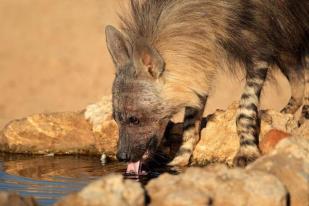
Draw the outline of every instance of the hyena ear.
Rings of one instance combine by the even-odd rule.
[[[126,39],[121,32],[117,30],[117,29],[110,25],[107,25],[105,29],[107,47],[112,57],[112,58],[117,70],[122,67],[130,63],[130,57],[132,52],[132,48],[131,45]]]
[[[165,64],[163,59],[156,49],[152,47],[145,43],[140,43],[139,45],[138,43],[134,49],[133,55],[135,60],[135,62],[139,62],[144,69],[153,77],[157,79],[161,76],[164,71]]]

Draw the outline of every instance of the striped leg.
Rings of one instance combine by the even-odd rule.
[[[305,74],[305,94],[303,103],[304,103],[302,110],[301,116],[299,122],[300,125],[304,123],[307,119],[308,122],[309,118],[309,56],[306,57]]]
[[[189,164],[190,158],[192,154],[194,149],[200,138],[200,132],[201,122],[206,102],[207,98],[203,98],[202,101],[202,108],[199,109],[188,107],[185,108],[184,124],[183,133],[183,142],[180,148],[175,157],[169,164],[171,166],[185,166]]]
[[[244,91],[241,97],[239,109],[236,121],[237,131],[238,135],[240,139],[240,147],[238,152],[234,160],[234,165],[242,167],[253,161],[261,155],[258,148],[258,143],[259,129],[260,121],[258,115],[259,99],[262,87],[266,78],[268,68],[268,64],[261,62],[257,64],[256,63],[252,73],[247,74],[246,83]]]
[[[299,108],[302,104],[304,95],[305,87],[305,73],[304,69],[305,68],[300,65],[298,66],[301,68],[292,69],[290,69],[294,67],[289,68],[285,73],[286,76],[289,81],[291,88],[291,97],[287,105],[283,108],[281,112],[285,113],[294,114]]]

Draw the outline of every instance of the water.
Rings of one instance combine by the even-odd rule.
[[[127,164],[116,162],[111,162],[106,164],[102,164],[99,157],[79,156],[41,156],[19,155],[6,154],[0,153],[0,191],[5,191],[16,192],[23,196],[32,196],[36,199],[40,206],[48,206],[53,204],[62,197],[72,192],[79,191],[85,186],[91,182],[107,174],[114,173],[125,174]],[[158,165],[157,163],[163,161],[157,159],[156,164],[150,164],[150,167],[146,176],[125,175],[124,177],[128,179],[133,179],[139,181],[143,184],[147,184],[150,179],[157,177],[162,173],[167,172],[173,174],[178,174],[182,170],[177,170]]]
[[[57,156],[53,157],[41,156],[34,156],[16,155],[0,154],[0,191],[8,191],[17,192],[23,196],[33,196],[41,206],[48,206],[53,204],[60,198],[72,192],[78,191],[90,182],[95,180],[105,175],[113,172],[123,174],[127,165],[119,163],[109,163],[105,165],[101,164],[99,157],[71,156]]]

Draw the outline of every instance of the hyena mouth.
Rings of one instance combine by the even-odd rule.
[[[147,175],[147,172],[143,170],[142,169],[143,162],[149,158],[149,150],[147,150],[142,157],[142,160],[140,160],[136,162],[129,162],[127,166],[126,174],[131,175],[136,175],[140,176],[143,175]]]
[[[143,175],[147,175],[147,172],[143,170],[142,169],[143,163],[144,163],[149,159],[151,155],[150,154],[156,150],[157,144],[157,140],[155,136],[151,138],[147,145],[147,149],[148,148],[144,154],[143,154],[141,159],[139,161],[135,162],[129,162],[127,166],[126,174],[131,175],[139,175],[137,176]]]
[[[142,174],[142,168],[141,170],[142,165],[141,161],[136,161],[138,162],[129,162],[127,166],[126,174],[131,175],[140,175],[141,172]]]

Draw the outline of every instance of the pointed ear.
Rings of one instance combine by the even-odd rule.
[[[141,66],[153,77],[157,79],[158,78],[161,76],[164,71],[165,64],[164,63],[163,59],[156,49],[154,48],[153,48],[145,43],[142,43],[138,45],[137,44],[134,50],[134,60],[140,62]]]
[[[130,62],[130,58],[132,51],[131,45],[130,44],[125,38],[122,34],[122,33],[112,26],[108,25],[105,29],[107,47],[112,57],[113,61],[116,66],[117,69],[129,63]]]

